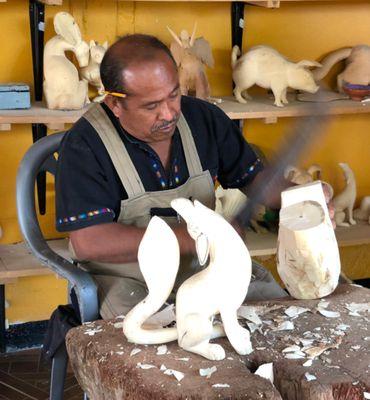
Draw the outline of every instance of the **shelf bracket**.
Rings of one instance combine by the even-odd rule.
[[[232,49],[236,44],[239,48],[242,52],[242,45],[244,26],[244,14],[245,2],[231,2],[231,15],[232,45]],[[243,120],[234,121],[239,125],[241,132],[243,132]],[[232,85],[234,89],[234,84],[232,84]]]
[[[267,8],[279,8],[280,6],[280,0],[268,0],[264,1],[248,1],[248,4],[254,5]]]
[[[33,73],[34,79],[34,95],[36,101],[42,101],[43,72],[43,62],[45,14],[45,8],[44,4],[36,0],[29,0],[29,6],[30,28],[32,47]],[[37,191],[39,210],[40,214],[45,214],[46,206],[46,172],[41,172],[37,178]],[[47,136],[47,127],[43,124],[32,124],[32,128],[33,142],[35,142],[43,137]]]

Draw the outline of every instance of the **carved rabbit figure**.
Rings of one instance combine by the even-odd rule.
[[[84,67],[80,69],[80,74],[82,78],[87,81],[91,85],[97,88],[98,92],[98,96],[93,99],[94,102],[101,102],[104,98],[104,87],[101,80],[100,73],[100,65],[106,51],[108,47],[108,43],[107,41],[100,45],[92,39],[90,42],[90,60],[88,66]]]
[[[167,298],[173,287],[179,263],[179,250],[175,235],[165,223],[157,217],[152,218],[139,248],[139,264],[149,290],[148,296],[128,313],[123,323],[123,331],[129,341],[144,344],[162,343],[177,339],[179,346],[186,350],[203,356],[211,360],[223,360],[226,352],[220,345],[209,343],[210,339],[226,335],[234,348],[240,354],[249,354],[252,350],[249,331],[240,326],[237,319],[237,312],[247,293],[251,276],[251,260],[248,250],[239,235],[226,220],[197,201],[193,204],[189,199],[180,198],[172,201],[171,205],[186,222],[189,234],[196,242],[196,248],[200,264],[205,265],[209,256],[209,266],[186,280],[179,288],[176,297],[176,327],[153,330],[144,329],[142,325],[148,317],[157,311]],[[220,313],[223,325],[213,325],[213,317]]]
[[[335,221],[337,226],[348,226],[357,224],[353,217],[353,209],[356,198],[356,182],[354,174],[350,167],[345,163],[339,163],[339,165],[342,169],[345,177],[346,185],[345,189],[339,194],[333,198],[333,203],[335,210]],[[348,218],[348,222],[344,221]],[[347,218],[345,217],[347,212]]]
[[[210,89],[205,70],[205,65],[213,69],[214,61],[209,43],[203,37],[195,38],[196,26],[195,24],[191,37],[186,30],[182,30],[178,37],[168,26],[167,28],[174,40],[169,47],[178,67],[181,94],[188,95],[188,93],[195,92],[195,97],[203,99],[208,99],[210,96]]]
[[[88,66],[89,57],[89,47],[87,43],[82,40],[80,30],[73,17],[69,14],[65,12],[58,12],[54,18],[54,27],[57,34],[46,43],[44,51],[44,80],[43,87],[48,109],[80,109],[89,101],[88,96],[88,85],[86,81],[80,80],[77,69],[74,65],[65,55],[65,51],[71,51],[75,54],[80,67]]]
[[[277,51],[270,47],[261,45],[252,48],[246,53],[238,59],[237,58],[240,54],[240,50],[238,46],[233,47],[231,58],[231,63],[233,71],[233,80],[235,84],[234,95],[237,101],[241,103],[247,103],[247,99],[251,99],[246,90],[255,84],[261,87],[272,90],[275,98],[274,104],[279,107],[283,107],[288,101],[286,96],[288,87],[298,90],[302,90],[311,93],[315,93],[319,88],[313,79],[312,72],[307,69],[310,67],[318,67],[322,66],[318,62],[303,60],[297,63],[290,62]]]

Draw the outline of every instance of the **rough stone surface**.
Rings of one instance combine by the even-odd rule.
[[[334,318],[325,317],[317,311],[318,300],[296,300],[292,299],[249,303],[247,305],[258,306],[257,311],[263,323],[251,334],[254,352],[247,356],[238,356],[225,338],[215,341],[225,347],[227,359],[220,361],[209,361],[197,355],[183,351],[175,342],[167,344],[168,352],[163,355],[156,355],[158,346],[135,345],[127,342],[118,323],[123,320],[97,321],[71,330],[67,336],[67,348],[76,377],[91,400],[152,399],[182,399],[197,400],[224,399],[349,400],[362,400],[365,392],[370,392],[370,312],[360,311],[357,316],[350,315],[346,305],[353,303],[370,303],[370,290],[353,285],[342,285],[331,295],[323,299],[329,302],[326,309],[339,312],[341,316]],[[322,343],[337,346],[329,349],[313,359],[312,366],[306,368],[302,364],[308,360],[308,356],[300,359],[287,359],[282,350],[295,344],[304,349],[300,339],[314,339],[312,347]],[[253,374],[258,365],[273,362],[276,389],[266,380]],[[283,312],[291,305],[304,307],[310,310],[293,319]],[[165,375],[160,369],[161,365],[182,372],[185,376],[179,383],[174,376]],[[293,321],[294,330],[273,330],[283,321]],[[199,369],[217,366],[217,370],[208,378],[200,376]],[[137,363],[155,365],[150,369],[141,369]],[[135,355],[129,356],[134,347],[142,350]],[[312,374],[316,379],[308,381],[304,373]],[[226,384],[230,387],[212,387],[216,384]],[[249,322],[243,319],[242,324]],[[341,324],[344,330],[338,329]]]

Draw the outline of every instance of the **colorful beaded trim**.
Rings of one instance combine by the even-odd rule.
[[[247,172],[246,172],[238,179],[235,181],[238,183],[244,180],[248,175],[252,173],[257,165],[261,162],[260,159],[258,159],[248,168]]]
[[[58,219],[58,223],[60,224],[74,222],[78,220],[83,220],[94,216],[103,214],[107,213],[111,213],[114,214],[113,210],[109,208],[104,208],[96,210],[87,212],[88,213],[83,213],[76,215],[78,216],[74,216]]]

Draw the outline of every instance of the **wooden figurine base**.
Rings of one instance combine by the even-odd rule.
[[[316,309],[321,300],[296,300],[292,299],[247,303],[258,307],[258,313],[263,323],[251,335],[254,352],[247,356],[240,356],[233,351],[227,340],[221,338],[216,341],[224,346],[227,358],[222,361],[210,361],[192,353],[185,352],[174,342],[167,344],[167,354],[157,355],[158,346],[141,346],[128,343],[123,335],[119,318],[111,321],[96,321],[71,330],[66,337],[67,348],[75,374],[81,386],[91,400],[152,399],[233,399],[336,400],[363,400],[365,392],[370,392],[370,318],[369,310],[370,290],[354,285],[340,285],[334,293],[322,300],[329,302],[325,310],[340,312],[340,317],[325,317]],[[282,350],[296,344],[304,351],[302,340],[314,340],[312,346],[316,347],[321,343],[334,346],[314,358],[311,366],[303,366],[309,359],[307,355],[298,359],[289,359]],[[275,388],[268,380],[252,374],[260,364],[273,362]],[[294,318],[286,315],[285,310],[292,305],[310,309]],[[165,375],[161,369],[161,365],[183,373],[184,377],[180,382],[172,375]],[[367,310],[351,313],[347,307],[352,303],[367,303]],[[214,366],[218,368],[210,377],[200,376],[199,369],[210,368]],[[295,324],[293,330],[275,330],[283,321]],[[134,348],[142,350],[134,355],[130,355]],[[151,369],[144,369],[146,365],[152,365]],[[244,324],[251,322],[243,319]]]

